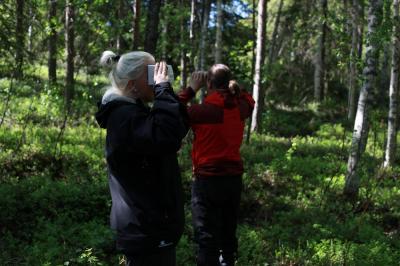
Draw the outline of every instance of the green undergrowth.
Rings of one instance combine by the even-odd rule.
[[[238,265],[397,265],[400,260],[400,199],[399,166],[384,172],[378,171],[382,158],[385,139],[383,126],[372,124],[366,153],[361,162],[361,187],[358,199],[351,203],[341,195],[345,180],[348,151],[351,140],[351,129],[339,121],[327,122],[327,115],[319,115],[311,109],[300,111],[291,111],[275,108],[266,112],[265,133],[252,135],[250,144],[244,144],[241,150],[245,168],[241,206],[238,229],[239,247]],[[112,233],[109,228],[108,220],[111,203],[108,188],[104,151],[105,131],[98,128],[93,117],[101,88],[105,86],[99,78],[86,85],[83,78],[77,85],[73,111],[67,119],[65,129],[62,128],[64,117],[61,88],[47,88],[44,81],[34,82],[34,77],[30,80],[16,84],[7,109],[0,108],[6,114],[0,132],[0,265],[117,265],[123,259],[115,250]],[[190,210],[190,197],[191,173],[190,146],[193,135],[189,132],[179,153],[185,195],[186,217],[185,230],[177,249],[177,265],[194,265],[194,246]],[[10,85],[9,80],[2,79],[0,83],[0,100],[6,102]]]

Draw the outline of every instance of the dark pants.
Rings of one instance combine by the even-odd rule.
[[[238,214],[242,185],[242,180],[241,176],[216,176],[214,177],[196,177],[192,186],[192,215],[195,239],[198,246],[196,261],[197,259],[197,265],[217,266],[215,265],[234,265],[237,252],[238,242],[236,236],[236,231]]]
[[[160,251],[160,252],[152,254],[140,255],[127,255],[126,258],[126,266],[175,266],[176,264],[176,255],[175,248],[168,248],[170,249]]]

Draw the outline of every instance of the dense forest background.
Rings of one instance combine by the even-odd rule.
[[[118,265],[123,259],[115,250],[108,222],[111,200],[108,190],[104,152],[105,132],[98,127],[93,116],[97,109],[96,104],[108,84],[107,72],[99,67],[100,54],[107,49],[122,53],[134,50],[145,50],[166,61],[174,67],[176,79],[173,85],[176,91],[186,86],[191,72],[206,69],[215,63],[225,63],[232,69],[235,79],[254,96],[257,102],[253,116],[247,127],[242,148],[245,169],[239,228],[239,265],[400,265],[400,175],[398,141],[398,103],[400,35],[399,0],[85,0],[1,0],[0,8],[0,265]],[[184,182],[186,205],[186,227],[177,251],[178,265],[194,265],[194,247],[189,204],[191,176],[190,146],[192,138],[190,133],[178,154]]]

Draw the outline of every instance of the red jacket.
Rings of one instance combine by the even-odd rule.
[[[244,120],[251,115],[254,105],[254,101],[250,94],[246,92],[242,92],[239,97],[235,96],[228,92],[214,91],[207,96],[202,104],[195,104],[188,107],[188,111],[191,127],[194,133],[194,137],[192,153],[193,171],[195,176],[216,176],[239,175],[243,174],[243,164],[240,154],[240,148],[242,141],[245,124]],[[189,87],[178,94],[181,102],[186,103],[195,96],[195,92]]]

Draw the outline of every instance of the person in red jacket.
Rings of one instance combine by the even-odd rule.
[[[245,119],[251,115],[254,105],[254,101],[249,93],[240,90],[236,82],[231,81],[231,70],[224,64],[214,64],[207,73],[203,72],[193,72],[189,87],[181,91],[178,96],[183,103],[187,104],[195,95],[198,90],[206,83],[207,87],[207,96],[202,104],[194,104],[188,107],[189,121],[194,134],[194,138],[192,150],[193,172],[192,197],[192,212],[195,240],[198,246],[196,257],[197,265],[234,265],[237,252],[238,242],[236,236],[237,221],[242,185],[243,164],[239,150],[242,142],[245,124]]]

